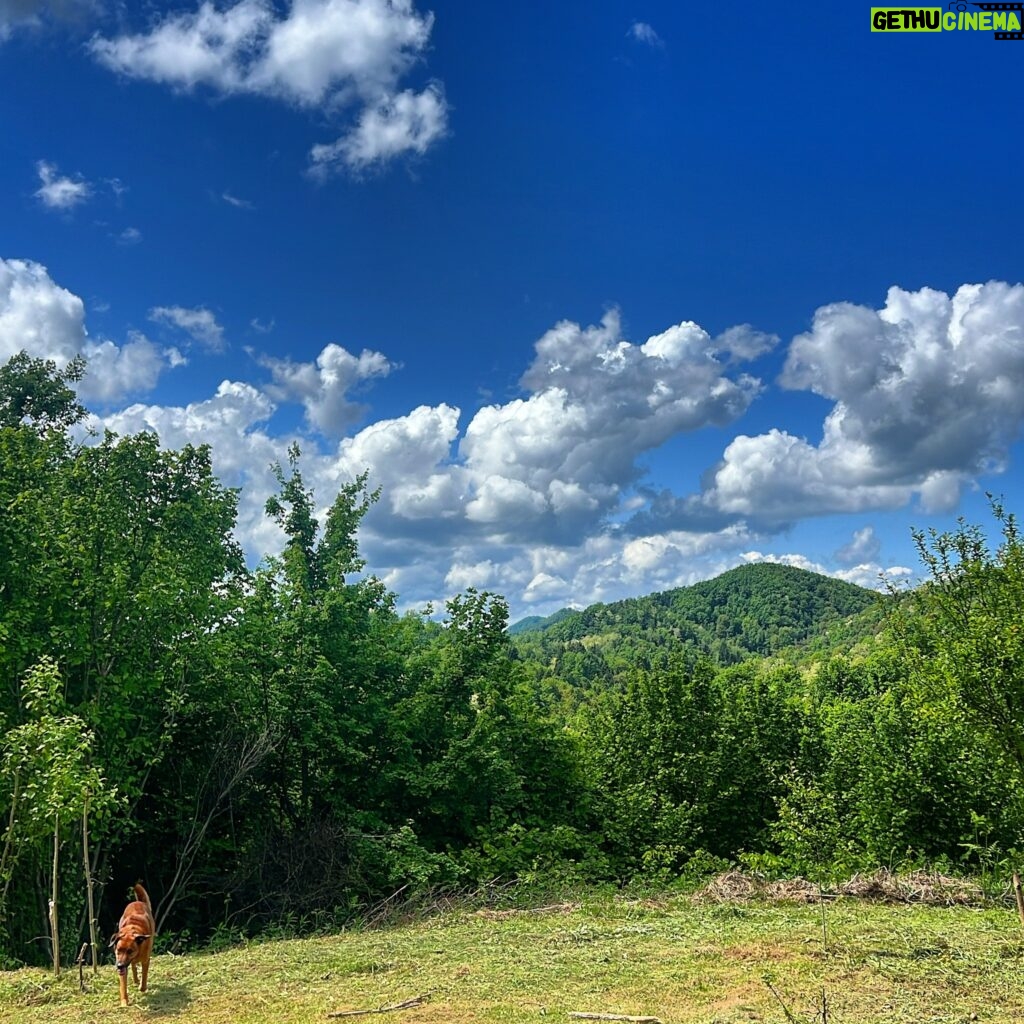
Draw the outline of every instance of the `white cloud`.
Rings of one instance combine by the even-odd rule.
[[[259,94],[299,107],[330,112],[356,108],[356,126],[334,143],[312,149],[313,168],[324,173],[340,164],[356,171],[407,152],[421,153],[445,132],[447,107],[439,87],[432,86],[419,93],[397,86],[426,50],[433,24],[432,14],[420,15],[409,0],[293,0],[282,15],[270,0],[243,0],[222,9],[204,1],[195,11],[169,14],[149,32],[112,38],[95,37],[90,47],[95,58],[115,72],[188,90],[204,85],[224,94]]]
[[[648,23],[637,21],[632,24],[629,30],[628,35],[636,41],[644,44],[653,48],[663,48],[664,44],[661,38],[652,26]]]
[[[382,504],[374,518],[385,535],[392,536],[420,530],[417,524],[424,522],[429,530],[436,530],[438,542],[442,542],[440,525],[460,516],[464,503],[463,470],[450,464],[451,447],[458,435],[459,409],[443,404],[437,407],[420,406],[403,417],[378,421],[340,442],[334,464],[335,479],[350,479],[368,470],[371,485],[383,487]]]
[[[45,267],[30,261],[0,259],[0,360],[5,361],[24,348],[33,357],[51,359],[62,366],[81,353],[87,338],[84,323],[84,305],[81,299],[52,281]]]
[[[725,354],[738,361],[750,361],[772,350],[779,342],[778,336],[757,330],[751,324],[743,324],[728,328],[714,339],[715,350]]]
[[[128,341],[120,347],[110,340],[88,341],[82,350],[88,361],[88,371],[78,389],[81,399],[108,403],[119,400],[130,392],[147,392],[155,386],[161,372],[170,363],[165,353],[141,333],[130,332]]]
[[[745,374],[731,377],[716,356],[715,347],[707,333],[691,322],[680,323],[636,346],[623,337],[619,315],[613,309],[599,325],[586,328],[564,320],[537,341],[535,360],[521,380],[532,393],[526,398],[480,409],[468,425],[459,448],[476,494],[467,509],[474,520],[501,523],[505,536],[534,535],[542,522],[549,537],[573,535],[593,527],[621,501],[625,490],[639,478],[638,457],[678,434],[730,422],[743,413],[760,390],[760,382]]]
[[[873,527],[869,525],[855,531],[849,543],[840,548],[835,554],[836,560],[844,565],[850,565],[878,559],[881,549],[881,542],[875,534]]]
[[[204,307],[187,308],[180,306],[163,307],[153,307],[149,313],[149,319],[154,322],[168,325],[178,328],[211,351],[219,352],[223,350],[225,344],[223,327],[218,323],[214,314]]]
[[[952,296],[927,288],[913,293],[892,287],[881,311],[841,302],[818,309],[810,331],[793,339],[780,383],[786,388],[813,391],[834,403],[823,424],[823,439],[817,447],[778,428],[756,437],[738,436],[727,448],[700,506],[778,524],[814,515],[904,506],[916,495],[926,512],[956,507],[963,485],[984,473],[999,471],[1006,465],[1008,448],[1024,424],[1024,286],[992,282],[984,285],[964,285]]]
[[[85,309],[82,299],[52,281],[45,267],[30,261],[0,259],[0,361],[5,361],[22,349],[34,357],[52,360],[61,367],[80,354],[88,360],[87,373],[77,388],[82,399],[107,403],[120,399],[129,393],[147,391],[154,386],[160,373],[168,364],[168,356],[141,334],[132,333],[126,344],[119,346],[109,339],[90,339],[85,327]]]
[[[41,184],[35,195],[47,208],[59,210],[69,210],[89,199],[92,193],[91,185],[79,176],[73,178],[59,175],[56,165],[40,159],[36,165]]]
[[[128,227],[121,232],[117,237],[118,244],[125,246],[132,246],[138,244],[142,241],[142,234],[140,230],[134,227]]]
[[[348,393],[358,383],[372,378],[386,376],[395,366],[381,353],[364,349],[357,357],[336,344],[328,344],[314,362],[297,362],[265,356],[257,356],[258,363],[271,371],[273,382],[266,391],[277,400],[299,402],[304,406],[308,423],[327,436],[338,436],[362,415],[366,408],[349,400]]]
[[[447,130],[447,104],[439,88],[431,86],[419,94],[407,89],[397,95],[384,97],[375,105],[365,107],[354,129],[331,144],[320,144],[313,147],[310,154],[312,171],[319,175],[333,170],[340,164],[357,171],[364,170],[408,152],[414,152],[421,155],[436,141],[444,136]]]

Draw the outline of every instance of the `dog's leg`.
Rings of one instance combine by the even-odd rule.
[[[127,972],[121,973],[119,972],[120,1004],[123,1008],[129,1005],[128,999],[127,982]]]
[[[149,955],[147,954],[143,959],[141,973],[142,978],[140,991],[145,992],[147,987],[147,983],[149,963]]]
[[[132,961],[131,966],[134,985],[138,988],[139,986],[139,977],[137,965],[135,961]]]

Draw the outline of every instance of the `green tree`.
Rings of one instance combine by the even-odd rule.
[[[71,360],[62,371],[53,361],[33,358],[22,350],[0,367],[0,427],[15,427],[27,423],[40,430],[52,428],[62,431],[83,419],[87,413],[70,385],[80,381],[85,371],[85,359],[80,356]]]
[[[25,675],[20,696],[24,721],[0,734],[0,765],[11,789],[0,793],[0,806],[6,805],[6,827],[0,844],[0,934],[9,932],[8,896],[19,861],[40,872],[47,863],[46,847],[52,843],[51,897],[49,918],[52,930],[51,953],[56,971],[60,964],[57,913],[60,873],[59,848],[89,808],[95,821],[111,811],[117,799],[116,789],[109,787],[99,767],[94,763],[95,737],[84,721],[66,706],[59,669],[50,658],[44,658]]]
[[[908,600],[902,601],[893,626],[907,653],[913,675],[922,685],[952,692],[974,724],[1012,760],[1019,773],[1024,772],[1024,621],[1020,615],[1024,604],[1024,546],[1015,517],[994,500],[991,506],[1002,535],[1002,542],[993,553],[982,529],[961,519],[957,531],[914,533],[919,554],[931,578]]]
[[[209,449],[187,447],[179,452],[163,450],[152,433],[117,439],[113,434],[78,445],[63,429],[79,417],[69,385],[77,370],[59,372],[51,365],[16,359],[4,367],[5,425],[0,426],[0,711],[10,731],[30,722],[20,686],[28,671],[46,657],[59,667],[63,703],[93,735],[93,757],[125,800],[93,832],[93,875],[105,875],[103,865],[127,850],[140,816],[132,813],[149,795],[153,774],[173,746],[182,711],[201,699],[209,645],[237,606],[233,582],[242,569],[241,553],[231,537],[237,498],[213,477]],[[38,873],[21,863],[15,888],[32,902],[38,885]]]

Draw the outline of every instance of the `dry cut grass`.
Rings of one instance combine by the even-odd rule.
[[[940,885],[907,880],[892,884],[895,902],[855,899],[835,892],[823,905],[809,903],[820,895],[797,889],[786,899],[769,899],[755,887],[737,899],[738,879],[723,875],[697,899],[675,896],[638,900],[597,897],[521,910],[452,909],[414,922],[330,936],[252,944],[216,954],[155,956],[149,993],[134,996],[130,1009],[118,1009],[116,976],[110,966],[80,994],[76,972],[56,981],[39,969],[0,974],[0,1019],[6,1024],[74,1024],[148,1020],[192,1024],[329,1022],[331,1013],[409,1003],[408,1007],[369,1017],[338,1018],[404,1024],[450,1024],[569,1021],[570,1011],[655,1016],[667,1024],[967,1024],[971,1021],[1006,1024],[1024,1021],[1024,938],[1015,914],[1008,909],[963,905]],[[851,882],[871,893],[883,880]]]

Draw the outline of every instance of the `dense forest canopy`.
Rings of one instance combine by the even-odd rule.
[[[1024,554],[1014,517],[993,504],[1003,539],[993,551],[977,527],[917,538],[929,583],[897,600],[782,565],[750,565],[688,588],[555,616],[510,635],[503,598],[470,590],[448,601],[444,623],[396,612],[396,598],[364,565],[357,544],[359,524],[378,496],[364,475],[343,485],[321,523],[293,448],[265,510],[287,536],[283,552],[247,569],[233,535],[237,496],[218,482],[206,448],[164,449],[154,434],[75,439],[83,412],[72,387],[81,371],[20,356],[0,370],[0,963],[47,959],[47,902],[56,885],[64,916],[61,938],[65,957],[88,935],[84,872],[100,886],[100,929],[111,930],[126,883],[145,878],[161,933],[201,940],[216,929],[243,932],[306,917],[338,921],[392,893],[511,877],[580,882],[676,878],[688,871],[737,862],[777,871],[827,872],[929,860],[971,869],[1005,856],[1021,843],[1024,697]],[[82,865],[82,832],[89,835],[87,868]]]

